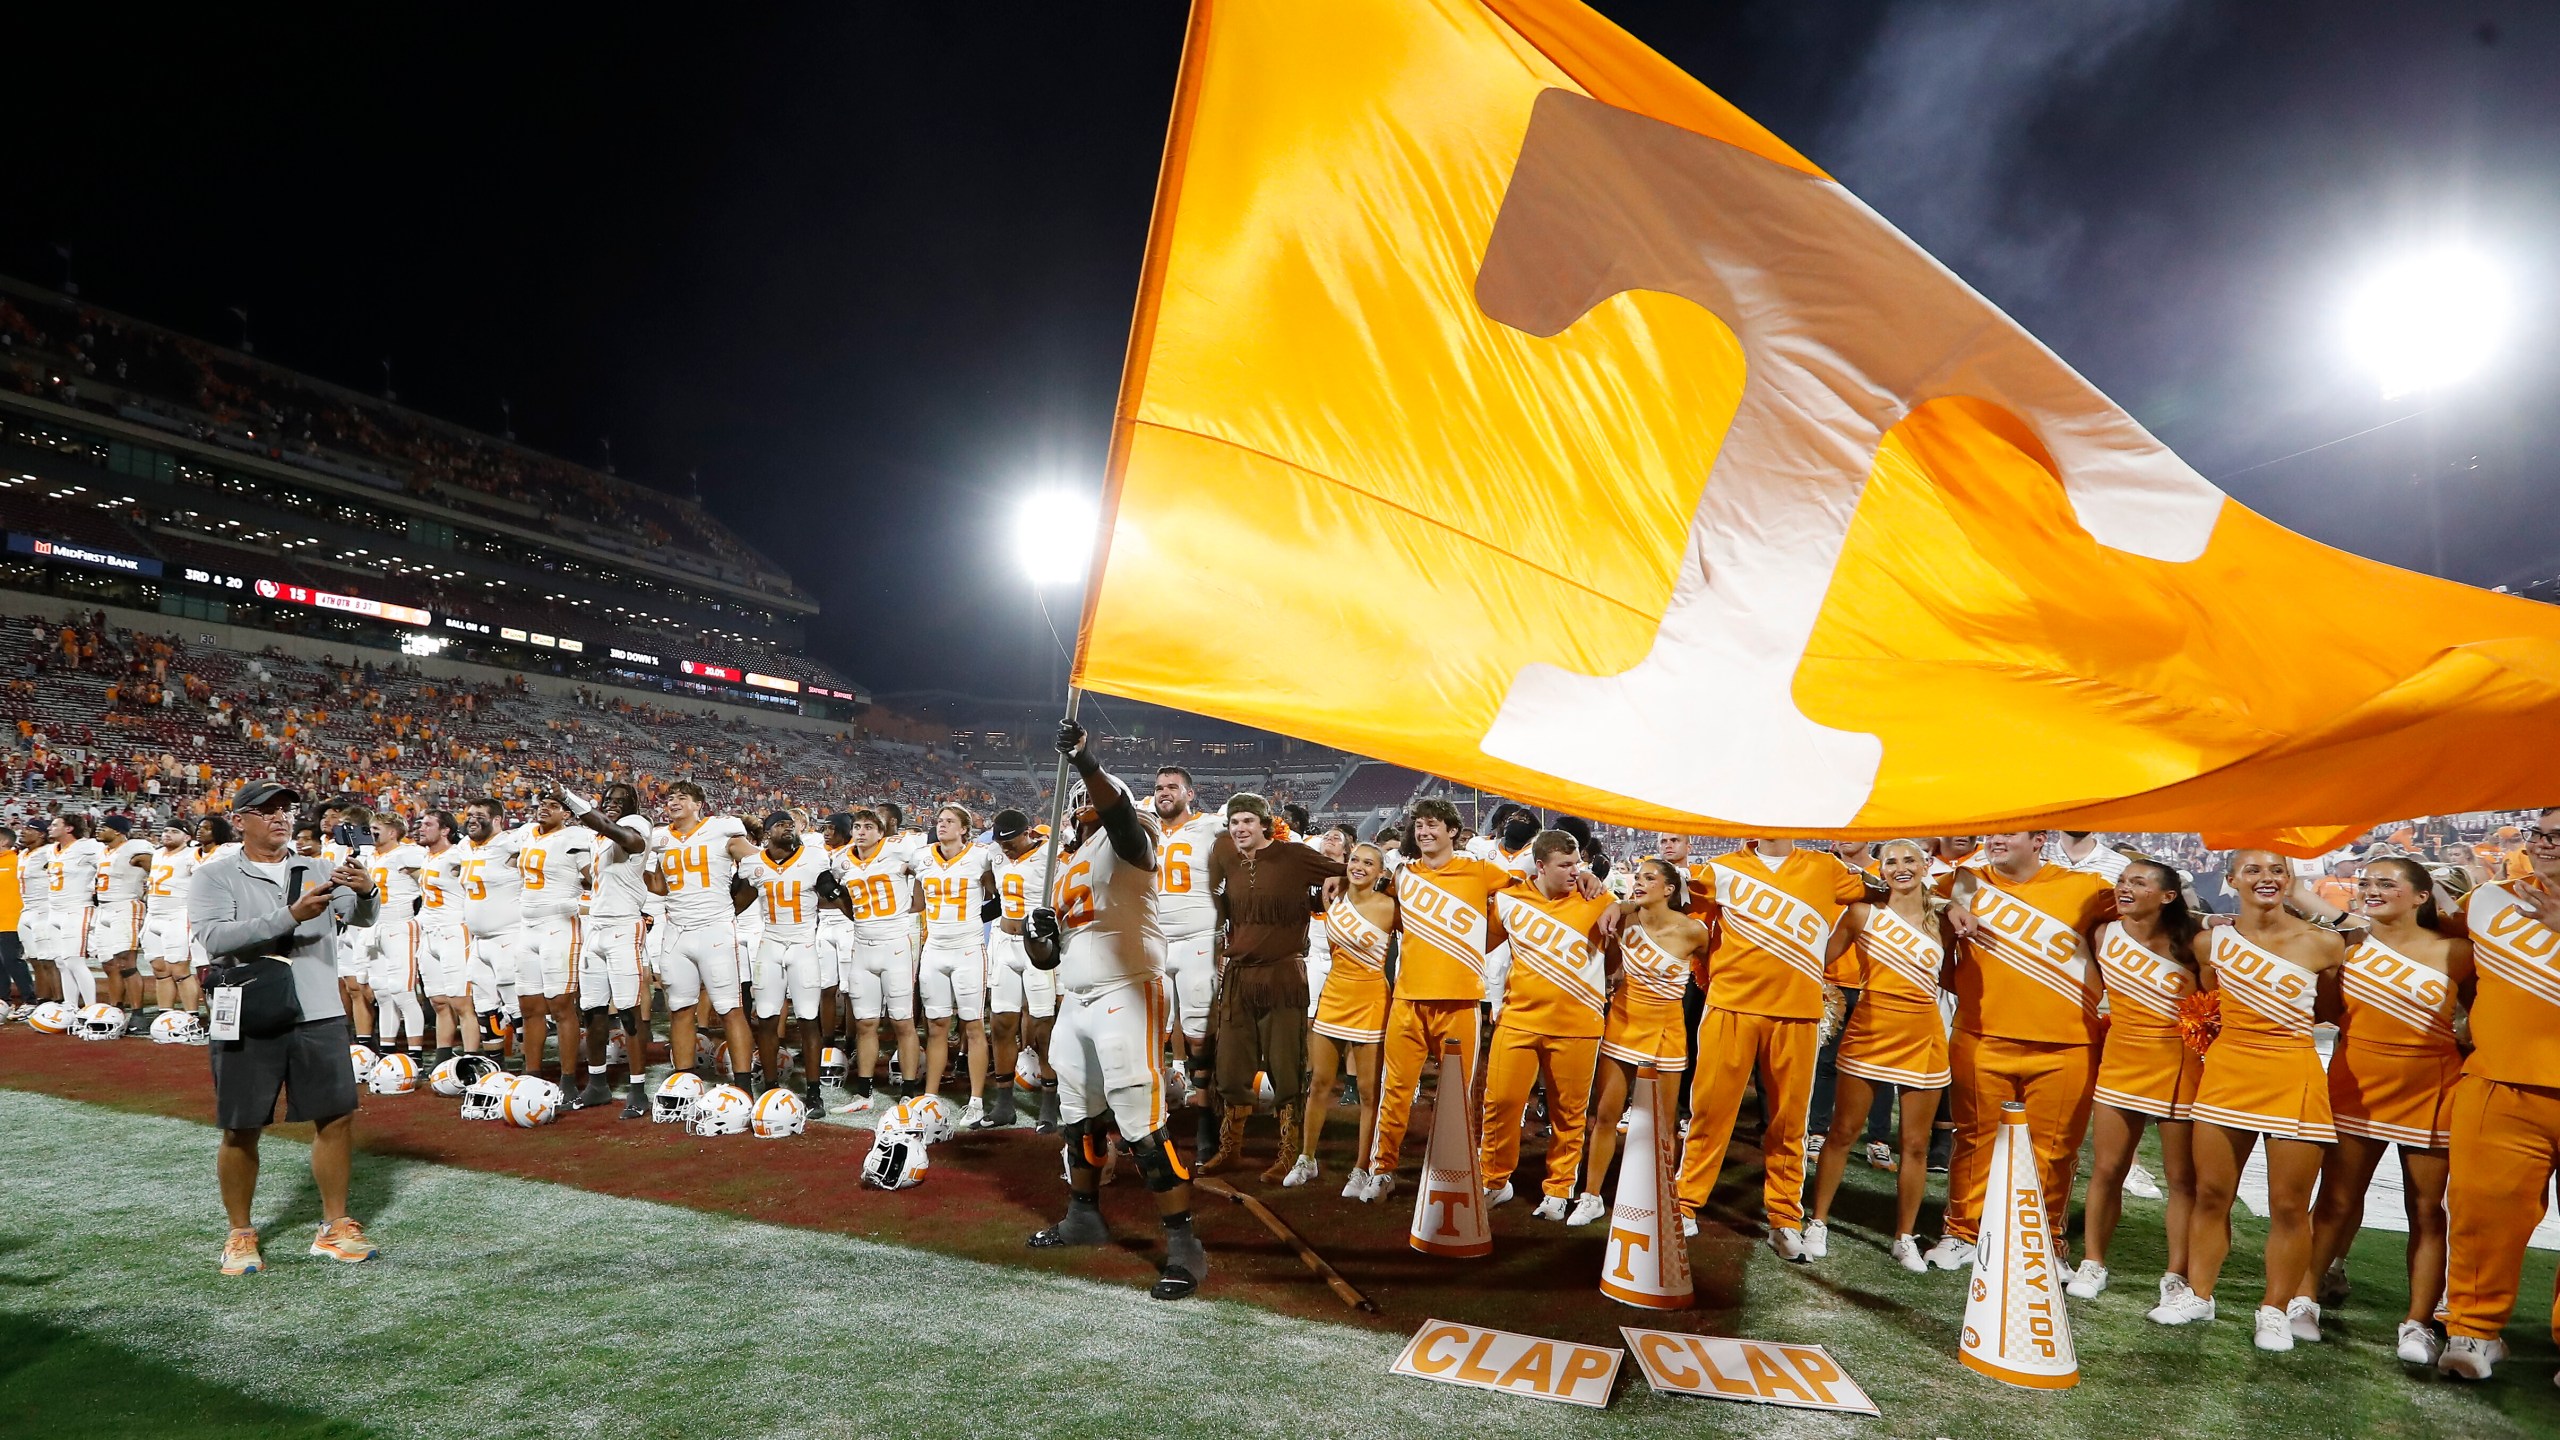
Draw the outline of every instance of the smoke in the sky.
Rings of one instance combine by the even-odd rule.
[[[2080,218],[2012,180],[2038,120],[2069,93],[2094,81],[2168,32],[2190,0],[1913,0],[1888,11],[1855,78],[1842,91],[1846,105],[1827,125],[1816,157],[1851,189],[1979,289],[2004,305],[2029,304],[2052,290],[2080,236]]]

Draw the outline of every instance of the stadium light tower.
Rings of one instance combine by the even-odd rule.
[[[1056,585],[1075,585],[1084,579],[1091,559],[1093,530],[1097,522],[1097,508],[1092,498],[1075,491],[1052,487],[1033,491],[1022,500],[1015,519],[1014,547],[1019,564],[1036,589]]]
[[[2345,339],[2355,361],[2378,379],[2385,400],[2454,384],[2477,372],[2494,355],[2504,334],[2511,301],[2505,275],[2486,257],[2460,246],[2447,246],[2403,257],[2368,274],[2349,297],[2345,319]]]

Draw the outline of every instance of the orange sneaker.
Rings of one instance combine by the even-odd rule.
[[[311,1247],[310,1254],[349,1263],[361,1263],[374,1257],[378,1252],[378,1246],[364,1235],[360,1225],[350,1217],[326,1223],[319,1231]]]
[[[259,1273],[264,1267],[259,1245],[258,1232],[253,1228],[229,1230],[222,1255],[221,1272],[228,1277]]]

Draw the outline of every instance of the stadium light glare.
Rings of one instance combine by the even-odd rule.
[[[2505,275],[2486,257],[2462,247],[2446,247],[2403,257],[2368,274],[2349,297],[2345,319],[2345,340],[2356,362],[2377,377],[2385,400],[2454,384],[2477,372],[2494,355],[2503,336],[2511,300]]]
[[[1097,507],[1092,498],[1076,491],[1051,488],[1032,492],[1024,498],[1017,511],[1014,538],[1016,556],[1024,572],[1035,587],[1078,584],[1085,576],[1090,562]]]

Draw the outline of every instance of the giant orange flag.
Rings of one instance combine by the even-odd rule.
[[[1802,155],[1575,0],[1195,0],[1120,402],[1076,676],[1085,687],[1267,727],[1560,809],[1636,826],[1707,833],[1880,836],[2025,827],[2316,834],[2394,816],[2540,804],[2560,798],[2560,610],[2405,572],[2308,542],[2232,502],[2054,355]]]

